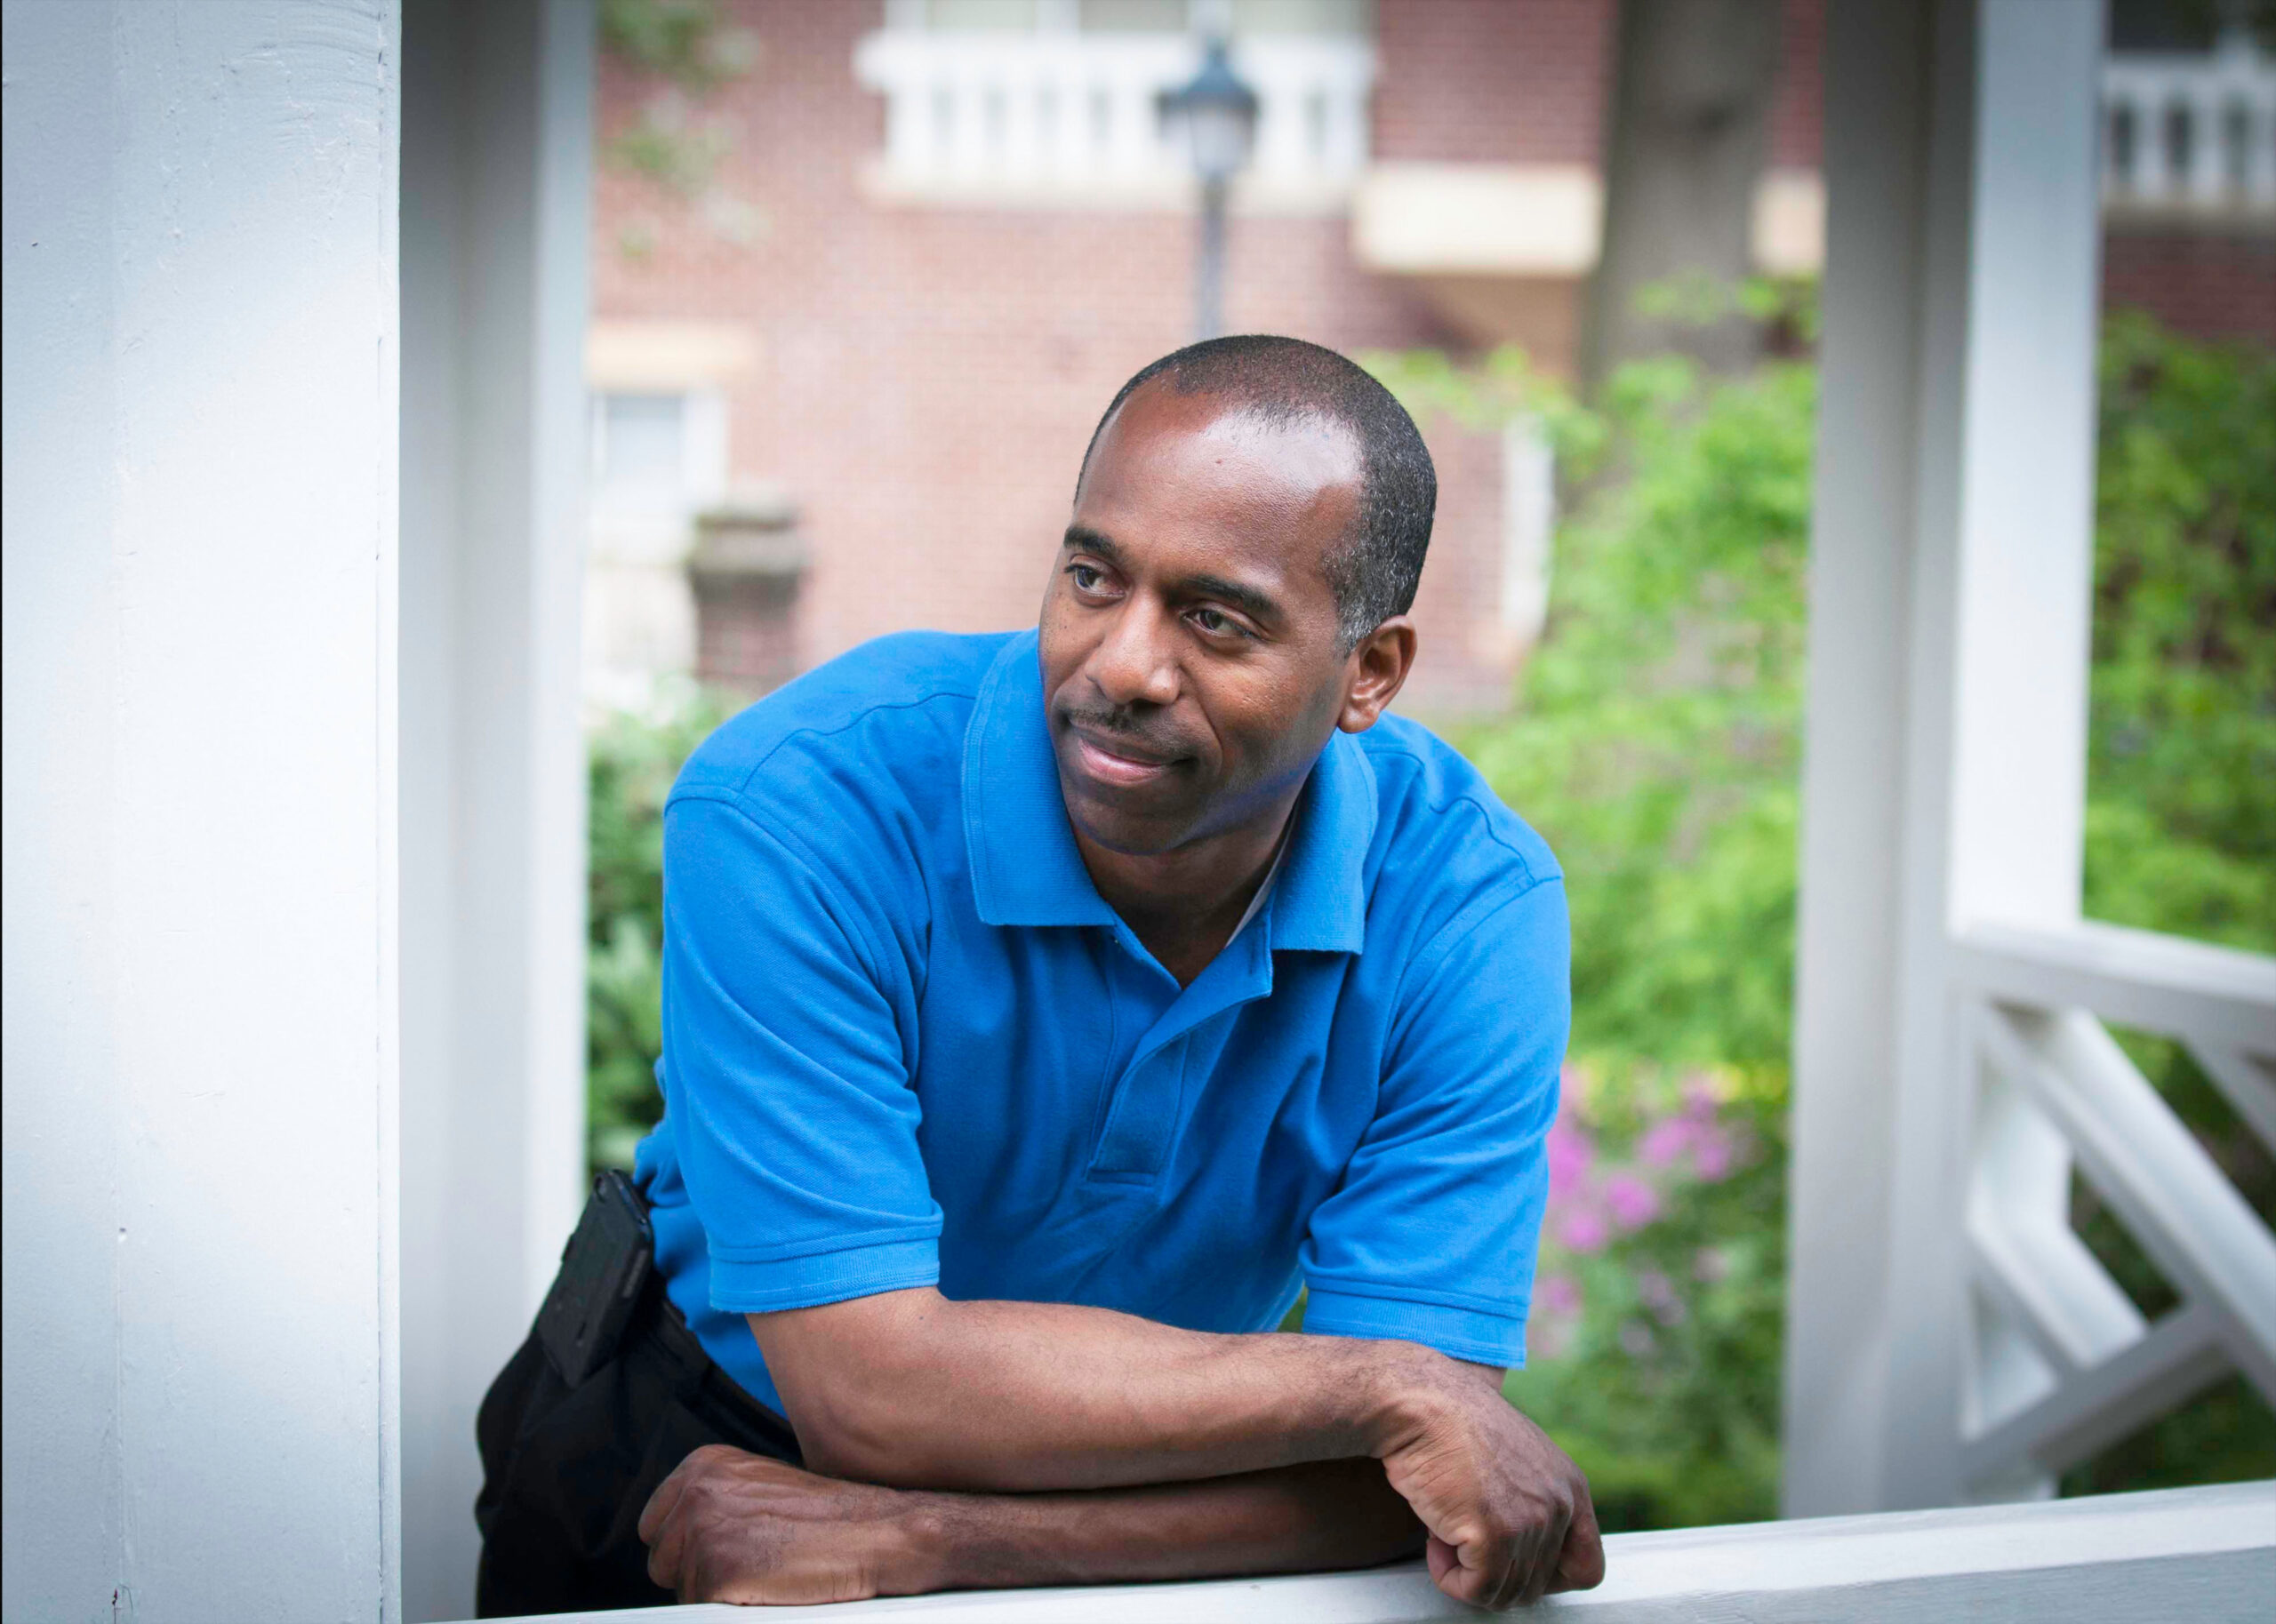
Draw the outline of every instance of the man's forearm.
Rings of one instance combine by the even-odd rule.
[[[1415,1554],[1423,1546],[1423,1528],[1373,1460],[1343,1460],[1193,1482],[1094,1492],[1015,1495],[922,1492],[911,1495],[912,1577],[922,1590],[1142,1581],[1366,1567]]]
[[[1010,1495],[895,1490],[834,1479],[722,1445],[696,1450],[661,1485],[643,1510],[638,1533],[650,1547],[650,1577],[686,1601],[809,1603],[967,1588],[1135,1581],[1359,1567],[1412,1554],[1422,1544],[1422,1528],[1374,1460],[1335,1460],[1199,1482],[1093,1492]]]
[[[820,1471],[902,1487],[1015,1491],[1094,1489],[1222,1476],[1312,1461],[1381,1455],[1418,1391],[1463,1380],[1455,1363],[1414,1345],[1333,1338],[1195,1333],[1101,1308],[1049,1304],[950,1301],[929,1291],[891,1293],[818,1309],[754,1317],[752,1324],[809,1460]]]

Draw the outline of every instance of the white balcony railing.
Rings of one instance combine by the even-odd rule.
[[[1177,204],[1192,188],[1189,161],[1161,132],[1156,98],[1190,78],[1199,65],[1199,46],[1190,35],[924,31],[890,27],[859,42],[854,64],[860,82],[886,97],[885,148],[866,179],[878,195],[922,202],[1127,207]],[[1372,44],[1361,36],[1288,36],[1238,42],[1231,52],[1236,70],[1258,92],[1260,112],[1254,163],[1239,185],[1251,203],[1313,208],[1338,205],[1368,158],[1367,105],[1375,66]]]
[[[1973,1296],[1973,1343],[1963,1366],[1959,1476],[1970,1496],[1988,1499],[2043,1492],[2054,1474],[2132,1433],[2233,1369],[2276,1404],[2276,1239],[2102,1025],[2101,1019],[2181,1041],[2252,1133],[2276,1150],[2276,960],[2145,932],[2088,924],[2057,932],[1976,928],[1954,943],[1951,963],[1970,1033],[1977,1111],[1965,1238]],[[2179,1306],[2150,1323],[2084,1244],[2070,1221],[2073,1167],[2103,1199],[2179,1296]]]
[[[2250,215],[2276,214],[2276,63],[2260,54],[2242,31],[2235,31],[2210,55],[2132,53],[2110,56],[2104,66],[2104,188],[2105,202],[2113,208]]]
[[[2276,1585],[2276,1484],[2249,1484],[2038,1503],[1613,1535],[1606,1540],[1607,1579],[1597,1591],[1554,1596],[1519,1617],[1565,1618],[1591,1624],[1674,1624],[1678,1620],[1744,1619],[1753,1624],[1840,1624],[1850,1620],[2059,1619],[2069,1624],[2131,1624],[2158,1617],[2211,1624],[2262,1620]],[[1487,1616],[1443,1597],[1417,1563],[1364,1572],[1158,1585],[966,1593],[767,1611],[765,1619],[852,1624],[883,1617],[933,1624],[1447,1624]],[[554,1624],[747,1624],[749,1611],[719,1605],[558,1615]]]

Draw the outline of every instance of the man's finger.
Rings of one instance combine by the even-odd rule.
[[[1444,1589],[1449,1574],[1460,1568],[1459,1557],[1451,1545],[1435,1534],[1428,1534],[1426,1540],[1426,1563],[1432,1582]]]
[[[1605,1576],[1605,1563],[1600,1530],[1591,1500],[1583,1486],[1572,1521],[1556,1560],[1556,1575],[1549,1588],[1551,1592],[1594,1588]]]
[[[1488,1607],[1494,1605],[1493,1597],[1503,1588],[1507,1572],[1506,1565],[1497,1569],[1482,1564],[1491,1558],[1483,1540],[1473,1540],[1458,1547],[1432,1533],[1426,1545],[1426,1559],[1438,1588],[1451,1598],[1475,1606]]]
[[[690,1471],[692,1455],[681,1462],[658,1486],[650,1497],[638,1520],[637,1533],[643,1543],[653,1546],[655,1542],[657,1531],[667,1518],[685,1488]]]
[[[684,1493],[675,1496],[669,1509],[654,1526],[654,1536],[649,1542],[648,1572],[653,1583],[677,1593],[682,1589],[689,1558],[688,1545],[695,1519]]]
[[[649,1540],[647,1571],[651,1581],[660,1588],[677,1593],[680,1549],[683,1540],[674,1522],[668,1518],[656,1531],[656,1536]]]
[[[1550,1526],[1545,1535],[1529,1552],[1522,1571],[1522,1591],[1515,1599],[1527,1605],[1538,1602],[1554,1581],[1560,1552],[1570,1525],[1569,1514]]]

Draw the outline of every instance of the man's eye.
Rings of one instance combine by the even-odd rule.
[[[1102,573],[1094,567],[1078,563],[1070,567],[1069,572],[1078,590],[1090,592],[1097,590]]]
[[[1222,612],[1205,607],[1193,610],[1191,618],[1198,628],[1208,635],[1214,636],[1231,634],[1246,635],[1243,628]]]

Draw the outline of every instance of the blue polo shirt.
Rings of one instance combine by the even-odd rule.
[[[712,1356],[761,1403],[782,1408],[743,1316],[934,1284],[948,1297],[1094,1304],[1192,1329],[1246,1332],[1273,1327],[1306,1285],[1308,1332],[1414,1340],[1467,1361],[1519,1364],[1569,1008],[1567,918],[1560,874],[1545,845],[1442,740],[1401,718],[1331,740],[1301,794],[1279,874],[1261,909],[1192,984],[1182,989],[1095,891],[1079,856],[1059,790],[1034,635],[907,635],[871,642],[763,700],[719,729],[685,764],[665,811],[662,1120],[637,1156],[668,1291]]]

